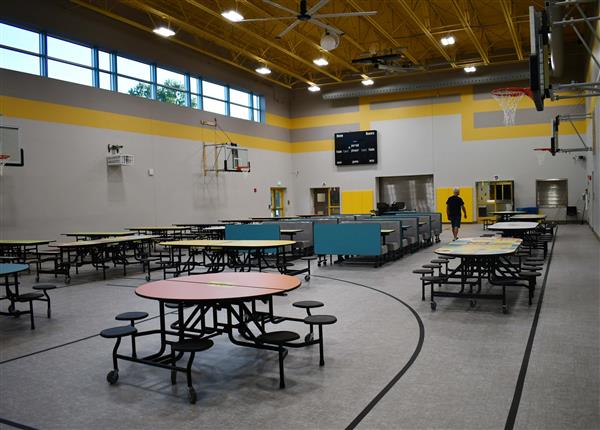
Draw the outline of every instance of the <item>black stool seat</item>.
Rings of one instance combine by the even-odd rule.
[[[179,305],[176,303],[165,303],[165,307],[171,309],[178,309]],[[186,308],[193,306],[192,304],[184,304],[183,307]]]
[[[41,293],[35,292],[32,292],[28,293],[20,294],[20,295],[16,297],[16,301],[21,302],[26,302],[44,297],[45,296]]]
[[[451,260],[457,258],[453,256],[439,256],[438,258],[446,260]]]
[[[312,256],[307,256],[301,257],[301,259],[306,261],[310,261],[318,259],[318,256],[314,255],[310,255]]]
[[[543,262],[545,260],[544,257],[539,256],[541,257],[529,256],[531,257],[527,257],[526,260],[531,261],[536,261]]]
[[[527,264],[523,264],[521,267],[527,271],[538,271],[542,269],[542,266],[534,266]]]
[[[322,325],[326,325],[333,324],[337,322],[337,318],[335,316],[329,315],[310,315],[312,316],[308,316],[304,319],[305,323],[309,324]]]
[[[523,263],[530,266],[532,266],[543,267],[545,265],[541,262],[531,261],[527,261],[527,260]]]
[[[541,276],[541,273],[533,271],[523,271],[523,270],[519,272],[519,276],[524,277],[528,277],[526,278],[533,277],[537,277]]]
[[[300,338],[300,335],[294,332],[288,331],[275,331],[273,332],[265,333],[258,336],[257,339],[259,342],[273,344],[278,345],[296,340]]]
[[[523,285],[518,282],[521,279],[517,278],[495,278],[491,280],[492,284],[504,286],[516,286]]]
[[[100,336],[106,338],[118,338],[131,335],[137,333],[137,329],[130,325],[125,326],[120,326],[114,327],[107,329],[101,331]]]
[[[116,320],[123,321],[135,321],[143,319],[147,317],[148,317],[148,313],[140,311],[134,311],[130,312],[127,312],[119,314],[115,317]]]
[[[295,302],[291,305],[299,308],[303,308],[307,309],[321,307],[325,305],[321,302],[317,301],[313,301],[308,300],[306,301],[302,301]]]
[[[426,268],[437,269],[441,268],[441,265],[439,264],[425,264],[421,267]]]
[[[447,279],[447,277],[443,276],[426,276],[422,277],[422,281],[437,283],[441,282],[445,282]]]
[[[56,289],[56,285],[52,284],[37,284],[32,286],[32,289],[37,290],[43,290],[41,291]]]
[[[446,264],[448,261],[444,259],[434,259],[430,261],[431,263],[438,264]]]
[[[212,347],[215,343],[210,339],[185,339],[176,343],[172,344],[172,348],[174,351],[187,352],[200,352],[208,349]]]
[[[433,273],[433,269],[429,269],[423,268],[421,269],[416,269],[412,271],[412,273],[419,274],[431,274]]]

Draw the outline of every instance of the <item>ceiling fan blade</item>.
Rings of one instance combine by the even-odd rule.
[[[324,23],[316,19],[311,19],[309,22],[311,23],[327,30],[338,35],[342,35],[345,33],[344,32],[330,25]]]
[[[301,21],[297,20],[291,24],[285,29],[276,36],[277,39],[281,38],[287,34],[289,32],[299,25]]]
[[[322,0],[320,1],[306,12],[307,15],[311,15],[315,13],[328,3],[329,3],[330,0]]]
[[[298,12],[294,10],[290,9],[275,2],[270,0],[262,0],[263,2],[272,6],[278,8],[294,15],[295,16],[297,16]]]
[[[330,18],[343,17],[364,16],[372,16],[377,14],[377,11],[369,11],[365,12],[357,12],[339,13],[321,14],[313,15],[312,18]]]
[[[284,17],[273,17],[265,18],[245,19],[240,22],[254,22],[273,21],[280,20],[297,19],[296,16],[286,16]]]

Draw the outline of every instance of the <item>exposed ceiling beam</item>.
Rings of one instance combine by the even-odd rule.
[[[514,44],[516,53],[519,60],[523,60],[524,58],[523,52],[516,28],[512,18],[512,8],[510,2],[507,0],[500,0],[500,5],[512,39]]]
[[[172,37],[169,42],[175,43],[232,66],[245,71],[255,76],[259,76],[264,79],[286,88],[291,89],[291,85],[282,82],[270,77],[257,74],[254,70],[235,62],[194,45],[187,43]],[[82,0],[69,0],[73,3],[85,8],[141,30],[153,34],[153,29],[144,25],[116,14],[108,10],[97,7]],[[268,62],[264,63],[276,70],[277,66]],[[303,81],[309,83],[305,79],[301,77]],[[261,58],[257,57],[255,58],[258,60]],[[283,69],[281,73],[285,73]]]
[[[439,42],[425,25],[419,18],[411,7],[405,0],[396,0],[397,2],[402,8],[406,14],[423,33],[430,41],[433,45],[453,68],[457,67],[454,62],[443,47],[441,46]]]
[[[380,26],[378,22],[370,16],[363,17],[385,38],[396,48],[403,48],[403,46],[387,32],[384,28]],[[414,64],[419,64],[418,60],[411,54],[409,53],[407,49],[403,49],[403,54]],[[350,4],[355,10],[361,12],[365,11],[357,4],[355,0],[347,0],[348,4]]]
[[[361,71],[350,63],[341,58],[330,51],[329,52],[325,51],[327,52],[327,56],[345,68],[352,71],[352,72],[361,73]],[[319,51],[324,51],[321,47],[319,43],[317,43],[307,36],[306,36],[296,29],[293,33],[298,36],[305,42],[311,45]],[[257,11],[266,17],[273,17],[267,12],[258,6],[247,0],[241,0],[242,3],[248,7]]]
[[[327,76],[336,81],[341,82],[342,80],[333,74],[309,61],[297,54],[291,52],[280,45],[268,39],[263,37],[252,31],[244,27],[243,23],[232,23],[225,18],[218,12],[202,4],[195,0],[184,0],[185,2],[222,21],[228,25],[234,25],[236,29],[277,50],[293,58],[297,61],[303,64],[309,68]]]
[[[486,66],[490,63],[489,58],[486,51],[483,47],[479,40],[474,33],[467,18],[465,14],[458,3],[458,0],[451,0],[457,14],[457,16],[463,28],[480,55],[483,62]]]

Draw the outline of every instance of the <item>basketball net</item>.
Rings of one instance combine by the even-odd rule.
[[[526,88],[500,88],[492,90],[491,94],[498,103],[502,109],[504,114],[504,124],[507,126],[514,125],[515,121],[516,111],[520,101],[524,95],[529,95],[529,90]]]
[[[3,169],[5,165],[9,160],[10,159],[10,155],[6,154],[0,154],[0,176],[4,175],[3,174]]]
[[[536,155],[537,161],[539,166],[543,166],[548,155],[550,153],[548,149],[544,148],[535,148],[534,151]]]

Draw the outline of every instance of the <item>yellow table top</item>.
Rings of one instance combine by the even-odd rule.
[[[386,235],[387,235],[394,232],[396,230],[394,229],[381,229],[381,234]]]
[[[94,236],[98,237],[103,236],[107,237],[114,236],[128,236],[132,234],[130,231],[120,231],[110,232],[95,231],[91,232],[79,232],[67,233],[63,233],[63,235],[68,236]]]
[[[305,231],[302,229],[281,229],[280,232],[282,234],[294,234],[299,233]]]
[[[143,226],[139,227],[131,227],[127,228],[128,230],[141,231],[176,231],[185,230],[186,228],[187,227],[179,226]]]
[[[141,240],[148,240],[160,237],[159,236],[153,235],[130,235],[130,236],[107,238],[94,240],[85,240],[53,244],[49,246],[53,247],[64,248],[87,247],[117,243],[138,241]]]
[[[178,241],[171,241],[161,242],[160,245],[165,246],[181,247],[190,248],[194,247],[221,248],[265,248],[280,247],[293,245],[297,242],[286,240],[182,240]]]
[[[454,256],[467,256],[508,255],[514,253],[518,248],[522,241],[521,239],[492,237],[478,237],[476,238],[470,238],[460,239],[453,241],[442,247],[435,250],[435,254]]]
[[[15,239],[17,240],[0,240],[0,245],[42,245],[47,244],[54,241],[50,240],[21,240]]]

